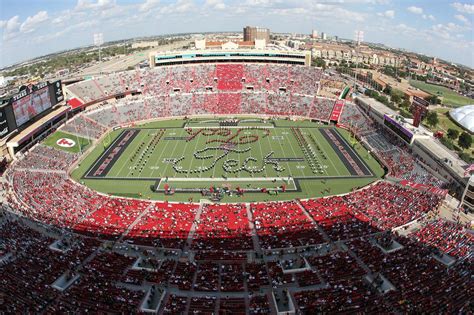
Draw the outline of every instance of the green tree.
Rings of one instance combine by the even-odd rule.
[[[326,67],[326,63],[324,59],[318,57],[313,60],[313,66],[319,67],[325,69]]]
[[[437,112],[433,111],[429,111],[427,115],[426,116],[426,122],[432,127],[436,126],[437,125],[439,121],[438,117]]]
[[[459,131],[457,129],[449,128],[447,132],[447,135],[449,139],[453,140],[457,139],[459,135]]]
[[[406,99],[404,100],[403,101],[400,106],[403,108],[407,109],[405,110],[409,110],[409,109],[411,105],[411,103],[407,100]]]
[[[466,132],[462,132],[458,139],[458,142],[459,146],[465,149],[469,149],[472,144],[472,138],[470,134]]]
[[[426,100],[431,104],[441,104],[441,100],[435,95],[431,95],[425,98],[425,100]]]
[[[402,98],[401,99],[400,95],[396,94],[392,94],[391,99],[394,103],[398,103],[397,104],[401,102]]]

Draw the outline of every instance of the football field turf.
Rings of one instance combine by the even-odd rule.
[[[186,200],[190,197],[197,198],[199,189],[213,186],[238,187],[254,191],[247,196],[234,201],[269,199],[268,195],[255,192],[261,188],[276,188],[285,185],[288,191],[278,196],[271,196],[272,200],[299,198],[346,192],[353,188],[365,185],[379,178],[383,172],[380,167],[360,144],[353,146],[353,142],[346,131],[313,123],[298,124],[289,122],[279,124],[248,120],[236,126],[221,127],[216,121],[183,121],[181,126],[174,124],[150,124],[138,127],[116,130],[104,138],[73,173],[73,177],[92,188],[104,192],[124,196],[141,197],[155,199]],[[165,197],[163,193],[152,192],[151,187],[155,185],[161,190],[165,184],[176,190],[176,195]],[[234,200],[222,200],[230,203]]]
[[[81,137],[64,132],[60,131],[56,131],[56,132],[46,138],[43,142],[45,145],[69,152],[74,153],[78,153],[87,149],[88,146],[91,145],[91,141],[89,139]],[[73,146],[68,148],[57,145],[57,141],[62,138],[64,138],[73,140],[75,143]]]

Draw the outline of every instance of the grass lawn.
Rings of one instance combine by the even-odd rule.
[[[449,113],[450,109],[446,108],[438,108],[434,110],[438,113],[438,118],[439,122],[437,126],[435,128],[438,130],[442,130],[446,133],[448,129],[453,129],[457,130],[461,133],[465,130],[452,121],[449,115]]]
[[[53,147],[57,149],[62,150],[69,152],[76,153],[80,152],[81,150],[84,151],[91,143],[92,142],[88,139],[84,138],[74,135],[60,131],[57,131],[51,135],[42,143],[48,146]],[[72,147],[68,148],[57,145],[56,143],[60,138],[65,138],[73,140],[76,144]]]
[[[184,141],[190,134],[182,127],[183,121],[174,120],[141,126],[138,134],[124,146],[104,175],[97,177],[90,172],[91,166],[101,166],[100,158],[106,158],[110,144],[118,137],[122,137],[125,129],[113,131],[99,143],[71,174],[74,179],[98,191],[114,195],[158,200],[187,201],[191,197],[195,202],[201,198],[200,194],[188,191],[169,196],[151,191],[157,180],[168,177],[170,187],[188,189],[207,188],[211,185],[250,188],[276,188],[282,185],[282,180],[291,177],[299,180],[300,190],[272,195],[260,193],[246,193],[244,197],[225,196],[222,202],[240,202],[274,200],[287,200],[295,198],[308,198],[349,192],[354,188],[364,186],[383,176],[383,170],[373,157],[360,145],[353,147],[347,131],[338,128],[339,134],[350,144],[345,148],[353,152],[353,157],[362,160],[373,175],[360,176],[350,171],[345,157],[323,136],[323,130],[330,130],[309,121],[304,122],[276,121],[276,128],[263,129],[245,129],[229,128],[227,132],[213,134],[209,131],[198,133],[191,141]],[[321,166],[317,171],[312,169],[307,155],[290,127],[300,126],[301,135],[314,153],[314,163]],[[264,158],[273,151],[270,162]],[[257,141],[245,142],[252,137],[258,137]],[[227,141],[234,144],[222,147],[222,143]],[[286,187],[291,190],[295,188],[292,183]],[[273,177],[281,179],[273,183]],[[225,148],[235,149],[242,152],[236,152]],[[195,128],[191,132],[203,130]],[[260,128],[262,124],[255,124]]]
[[[422,81],[410,80],[410,85],[411,85],[433,95],[436,95],[443,98],[443,104],[450,107],[460,107],[466,105],[474,104],[474,100],[467,97],[461,95],[450,89],[445,87],[427,83]]]
[[[453,129],[458,130],[460,134],[466,130],[459,126],[451,120],[450,116],[449,115],[449,111],[452,109],[444,108],[438,108],[434,110],[438,113],[438,118],[439,122],[438,125],[433,128],[426,126],[429,128],[433,131],[435,132],[439,130],[445,131],[444,132],[445,136],[447,136],[447,130],[449,129]],[[469,153],[471,153],[474,148],[473,144],[470,149],[465,149],[464,152]],[[457,141],[455,141],[456,146],[457,145]]]

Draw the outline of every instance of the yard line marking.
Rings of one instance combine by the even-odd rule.
[[[147,135],[150,136],[150,139],[142,151],[142,155],[145,150],[147,146],[148,147],[153,139],[150,135],[150,132],[147,132]],[[143,171],[139,171],[138,176],[138,178],[142,178],[140,176],[142,172]],[[143,169],[145,169],[148,163],[148,160],[147,162],[144,166]],[[128,174],[127,175],[128,177]]]
[[[178,146],[179,141],[175,140],[175,145],[172,152],[171,153],[172,158],[174,156],[176,155],[174,154],[176,150],[176,149]],[[165,166],[165,168],[162,174],[162,177],[167,176],[166,173],[166,171],[168,168],[169,163],[166,163]],[[175,173],[174,168],[172,168],[172,169]],[[171,141],[173,140],[169,140],[167,141]]]
[[[264,167],[265,177],[269,177],[268,176],[266,165],[264,165],[264,163],[263,159],[264,155],[262,149],[261,143],[260,139],[261,141],[260,137],[258,141],[257,141],[259,145],[259,149],[261,154],[261,156],[260,156],[262,160],[261,162],[263,167]],[[267,137],[268,137],[271,135],[269,134]]]
[[[192,139],[194,140],[192,141],[195,141],[194,152],[196,152],[196,149],[198,142],[199,144],[198,137],[196,137]],[[192,160],[191,158],[190,164],[187,166],[188,168],[187,176],[189,177],[190,172],[192,164]]]
[[[155,163],[153,165],[153,169],[151,174],[150,177],[153,177],[154,172],[156,171],[155,167],[160,163],[161,163],[162,159],[163,153],[168,151],[166,149],[171,141],[167,140],[163,140],[165,143],[164,147]],[[163,129],[165,130],[162,136],[162,140],[166,136],[166,133],[168,133],[169,129]],[[165,177],[164,174],[164,170],[163,173],[159,174],[159,177]]]
[[[290,144],[290,148],[291,146],[292,152],[293,152],[295,157],[297,157],[297,153],[296,153],[292,144],[293,141],[288,141]],[[305,177],[305,171],[304,173],[303,169],[299,169],[301,172],[303,177]],[[291,173],[292,177],[294,176]],[[304,137],[303,133],[302,136]],[[302,129],[301,127],[300,129]],[[293,134],[292,135],[293,137]]]
[[[309,132],[312,134],[315,141],[318,141],[317,137],[312,133],[312,130],[308,129],[308,133]],[[320,164],[323,165],[322,162],[323,161],[322,157],[319,153],[318,151],[317,155],[318,153],[318,157],[320,160]],[[329,174],[327,170],[328,169],[323,168],[324,174],[325,172],[328,177],[329,175]],[[309,141],[308,144],[312,147],[312,145]],[[316,149],[317,148],[313,148],[315,151],[316,152],[317,152]],[[326,165],[325,163],[324,165]]]
[[[201,170],[202,170],[203,165],[205,161],[204,158],[201,162]],[[202,178],[203,174],[202,175],[202,171],[200,171],[199,174],[199,178]],[[206,136],[206,140],[205,142],[209,141],[209,135]],[[197,136],[200,137],[202,133]],[[204,148],[206,145],[206,143],[204,143]]]

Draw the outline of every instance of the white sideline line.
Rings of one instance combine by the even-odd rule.
[[[207,126],[203,125],[199,126],[195,126],[191,127],[186,125],[182,128],[197,129],[241,129],[246,129],[246,127],[250,128],[265,129],[271,129],[275,128],[273,125],[269,126],[245,126]]]
[[[249,181],[247,182],[256,181],[265,181],[280,180],[287,181],[287,177],[259,177],[255,178],[255,177],[234,178],[230,178],[226,179],[218,177],[219,178],[168,178],[168,182],[173,181],[226,181],[224,182],[233,181]],[[290,180],[293,181],[293,179]]]

